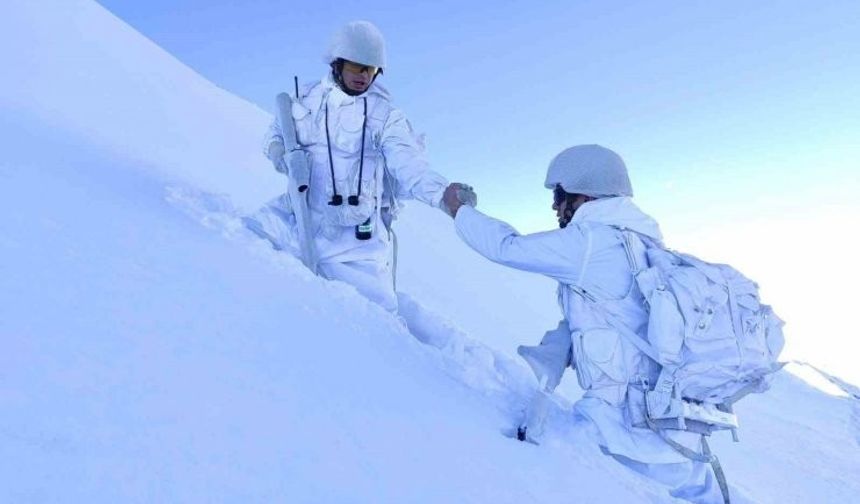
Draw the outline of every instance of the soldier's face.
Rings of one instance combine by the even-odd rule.
[[[565,228],[569,223],[577,209],[587,202],[594,199],[585,195],[577,194],[572,198],[568,198],[566,194],[559,186],[554,192],[554,198],[552,208],[556,213],[560,228]]]
[[[342,78],[345,85],[351,90],[359,93],[363,93],[367,90],[378,70],[376,67],[364,65],[348,61],[344,61],[342,69]]]

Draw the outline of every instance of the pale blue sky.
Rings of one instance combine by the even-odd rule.
[[[683,208],[703,199],[718,207],[736,192],[742,198],[757,198],[759,192],[795,194],[808,189],[827,194],[857,186],[860,128],[860,3],[853,1],[653,1],[463,2],[325,1],[101,0],[102,4],[215,83],[270,110],[275,92],[291,85],[294,73],[304,80],[318,79],[327,70],[320,58],[331,32],[349,19],[368,19],[380,26],[388,41],[390,65],[382,80],[419,130],[427,133],[432,164],[450,178],[473,183],[480,192],[482,206],[530,231],[554,223],[542,185],[544,168],[555,153],[572,144],[598,142],[617,150],[628,162],[639,199],[659,214],[674,214],[675,204],[666,203],[667,193]]]
[[[788,320],[801,354],[838,370],[854,369],[842,347],[844,332],[860,338],[846,302],[860,281],[851,237],[860,221],[860,1],[806,1],[636,1],[473,2],[442,0],[432,2],[342,1],[99,0],[106,7],[214,83],[269,110],[276,92],[291,88],[294,73],[306,81],[318,79],[328,70],[320,58],[332,31],[349,20],[368,19],[379,26],[388,41],[389,67],[381,79],[418,130],[427,134],[430,160],[443,175],[476,186],[481,209],[528,232],[555,227],[550,195],[542,186],[546,165],[562,148],[581,143],[599,143],[617,150],[627,162],[639,204],[661,222],[670,244],[698,253],[707,259],[735,264],[762,284],[766,296]]]

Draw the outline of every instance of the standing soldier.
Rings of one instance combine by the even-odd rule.
[[[391,105],[389,92],[377,82],[386,67],[386,54],[383,36],[372,23],[357,20],[344,26],[335,34],[325,58],[330,68],[323,79],[303,88],[292,105],[292,115],[299,147],[306,152],[310,169],[307,205],[309,212],[309,237],[301,236],[288,194],[278,197],[245,221],[248,228],[272,242],[276,249],[297,252],[303,239],[311,239],[315,248],[318,273],[326,278],[344,281],[353,285],[365,296],[393,312],[397,311],[397,299],[394,291],[392,246],[397,246],[390,225],[397,211],[399,199],[416,199],[451,214],[444,197],[473,205],[476,197],[469,186],[451,183],[429,168],[420,142],[403,112]],[[276,163],[284,156],[285,148],[281,125],[276,118],[265,136],[264,153]]]

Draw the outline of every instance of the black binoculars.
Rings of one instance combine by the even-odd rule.
[[[359,240],[369,240],[372,236],[373,226],[371,223],[372,215],[364,223],[355,226],[355,238]],[[337,194],[333,195],[331,200],[328,204],[331,206],[339,206],[343,204],[343,199],[342,195]],[[359,197],[356,195],[350,195],[347,199],[348,204],[351,206],[359,206]]]

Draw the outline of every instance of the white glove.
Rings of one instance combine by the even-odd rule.
[[[456,195],[459,201],[463,204],[473,207],[477,207],[477,195],[471,186],[461,184],[456,191]]]

